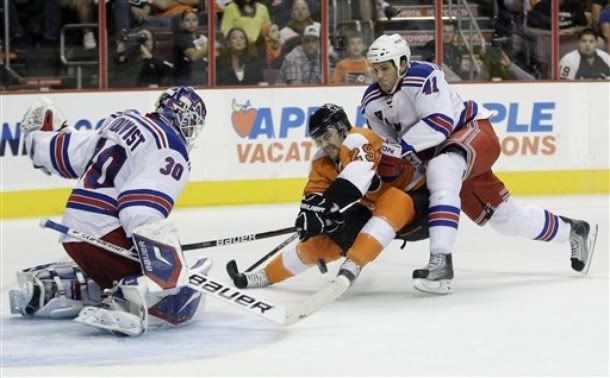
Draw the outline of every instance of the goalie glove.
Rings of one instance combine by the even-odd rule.
[[[314,236],[320,235],[324,233],[330,233],[334,232],[343,224],[343,220],[339,211],[340,209],[338,205],[330,201],[322,195],[318,194],[309,194],[304,196],[300,206],[300,211],[295,222],[300,241],[305,241]]]
[[[61,131],[67,128],[68,125],[64,115],[52,102],[52,101],[46,98],[39,99],[25,113],[20,125],[25,134],[38,130],[47,132],[56,131]]]

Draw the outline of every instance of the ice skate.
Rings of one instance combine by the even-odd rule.
[[[443,295],[451,293],[451,281],[454,276],[452,260],[452,254],[431,254],[429,262],[424,268],[414,270],[412,276],[414,280],[414,288],[420,291],[425,292]]]
[[[596,242],[598,227],[596,224],[593,228],[586,221],[571,219],[566,217],[560,216],[560,218],[570,225],[571,266],[575,271],[580,272],[583,276],[587,274],[590,267],[591,262]]]
[[[246,288],[260,288],[269,286],[271,283],[267,276],[266,272],[263,268],[254,272],[239,272],[235,261],[232,260],[227,263],[226,269],[228,274],[236,287],[241,289]]]

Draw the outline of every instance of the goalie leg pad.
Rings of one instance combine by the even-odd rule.
[[[76,317],[84,305],[101,302],[101,288],[92,280],[73,262],[47,264],[29,268],[17,273],[18,288],[9,291],[9,297],[12,314],[20,314],[26,317],[56,318],[71,318]]]
[[[188,273],[181,248],[177,230],[175,226],[171,221],[165,219],[160,221],[138,227],[133,230],[133,240],[138,252],[144,275],[150,280],[150,290],[155,291],[166,290],[185,285],[188,279]]]
[[[157,302],[148,309],[148,313],[171,324],[176,325],[184,323],[192,319],[200,307],[202,308],[205,302],[205,298],[202,293],[187,286],[172,290],[167,293]],[[212,264],[211,260],[204,257],[199,259],[195,265],[190,270],[191,273],[207,274]],[[174,294],[169,294],[177,289],[179,291]],[[153,303],[150,298],[148,303]]]

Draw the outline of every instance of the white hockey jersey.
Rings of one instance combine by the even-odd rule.
[[[447,139],[450,134],[474,119],[480,119],[489,118],[491,114],[475,102],[463,100],[460,95],[449,86],[444,77],[442,70],[436,65],[425,62],[412,61],[410,67],[402,78],[394,94],[389,95],[382,92],[377,83],[370,85],[366,90],[362,98],[361,109],[367,120],[369,127],[389,141],[399,143],[401,137],[409,150],[420,152],[439,145]]]
[[[175,201],[189,180],[190,166],[186,144],[183,138],[175,128],[165,124],[154,114],[141,115],[133,110],[112,115],[97,131],[46,132],[35,131],[26,135],[26,146],[35,167],[68,178],[78,178],[78,183],[68,199],[63,218],[63,224],[94,236],[100,237],[122,226],[129,238],[134,228],[167,217],[174,205]],[[65,237],[63,241],[75,241]]]

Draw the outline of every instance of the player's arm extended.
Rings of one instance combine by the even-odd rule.
[[[90,160],[99,137],[97,132],[88,130],[78,131],[69,127],[61,111],[48,100],[44,99],[34,104],[25,114],[20,126],[25,134],[25,145],[35,168],[40,169],[48,174],[55,174],[67,178],[77,178],[81,176]]]

